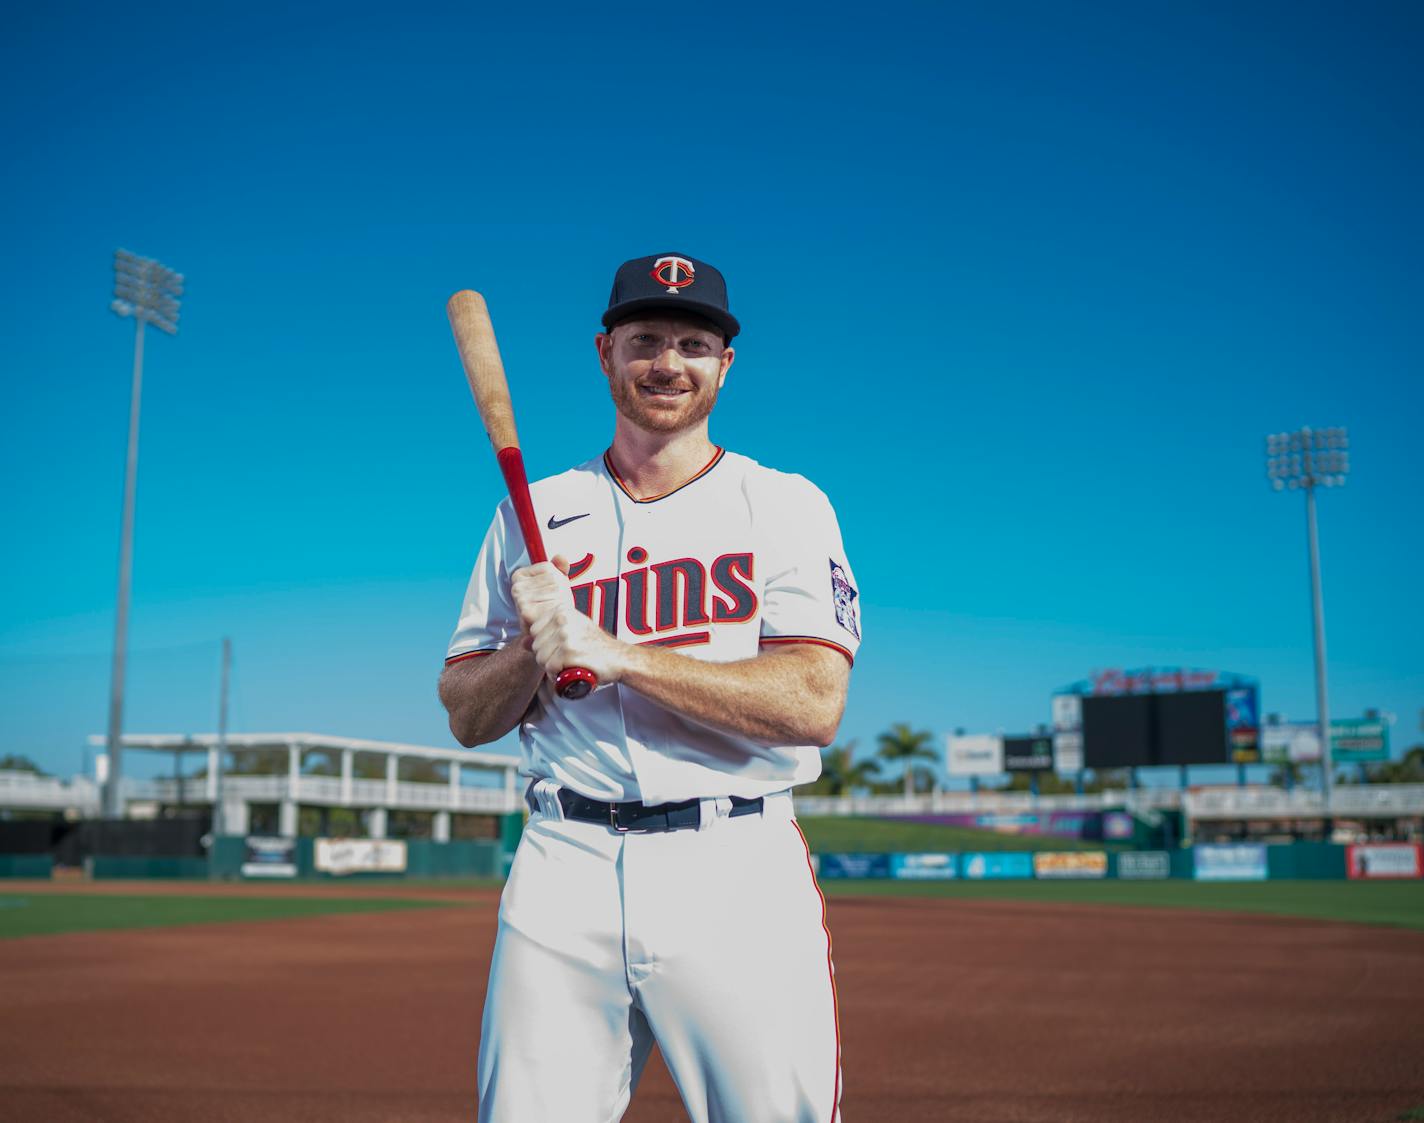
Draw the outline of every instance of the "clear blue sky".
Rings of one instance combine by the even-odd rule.
[[[854,12],[786,6],[32,5],[12,16],[0,53],[4,244],[0,526],[0,752],[22,752],[66,776],[81,767],[84,735],[105,728],[133,328],[107,312],[115,247],[157,257],[189,278],[178,338],[148,334],[132,630],[129,731],[209,730],[215,723],[218,637],[236,644],[236,726],[452,744],[433,687],[472,560],[501,487],[449,340],[442,303],[456,287],[483,289],[495,313],[533,475],[551,474],[606,447],[612,414],[590,344],[614,268],[622,259],[676,248],[720,265],[745,330],[712,435],[728,447],[814,479],[836,503],[862,592],[865,639],[842,732],[865,747],[896,719],[932,730],[1023,731],[1048,718],[1050,693],[1098,668],[1160,664],[1218,668],[1259,677],[1264,709],[1303,719],[1314,713],[1303,502],[1264,481],[1263,435],[1303,425],[1350,427],[1353,476],[1320,502],[1333,712],[1393,711],[1397,747],[1416,742],[1424,696],[1420,430],[1424,7],[1411,3],[940,4],[893,2]]]

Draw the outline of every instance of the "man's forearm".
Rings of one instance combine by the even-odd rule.
[[[727,663],[705,662],[652,646],[632,646],[623,654],[621,682],[650,699],[705,724],[769,744],[831,744],[842,715],[850,669],[843,656],[824,647],[805,645],[764,652],[755,658]]]
[[[535,694],[542,676],[541,669],[523,643],[516,642],[493,653],[460,661],[445,668],[439,681],[439,695],[448,712],[451,732],[460,744],[470,747],[494,741],[515,727],[526,711]]]

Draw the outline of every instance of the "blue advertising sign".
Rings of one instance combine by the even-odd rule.
[[[1102,822],[1104,840],[1127,840],[1132,838],[1134,827],[1133,817],[1130,813],[1122,811],[1109,811],[1104,813]]]
[[[1253,843],[1212,844],[1194,846],[1194,875],[1196,880],[1225,881],[1248,881],[1267,880],[1267,850],[1265,844]]]
[[[1259,710],[1257,690],[1254,685],[1240,685],[1226,691],[1225,701],[1230,752],[1233,761],[1239,763],[1253,763],[1260,761],[1259,730]]]
[[[882,879],[890,877],[890,854],[819,854],[818,872],[821,879]]]
[[[890,873],[893,878],[912,880],[928,880],[953,879],[958,876],[957,863],[957,855],[952,853],[919,853],[903,854],[898,853],[890,855]]]
[[[1033,858],[1032,853],[1016,852],[988,852],[984,853],[967,853],[962,856],[962,876],[969,879],[991,879],[1030,878],[1034,877]]]

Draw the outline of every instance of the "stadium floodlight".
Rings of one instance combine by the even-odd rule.
[[[127,625],[131,583],[134,515],[143,360],[144,326],[150,323],[168,335],[177,335],[183,277],[158,262],[119,249],[114,255],[114,298],[110,307],[119,317],[133,317],[136,327],[131,400],[124,493],[115,638],[107,739],[108,768],[103,795],[103,814],[118,818],[123,812],[120,788]]]
[[[1275,490],[1305,490],[1306,500],[1316,682],[1318,734],[1320,740],[1324,809],[1329,823],[1333,784],[1326,665],[1326,652],[1321,585],[1315,488],[1343,486],[1349,471],[1348,434],[1344,427],[1317,429],[1303,428],[1295,432],[1272,434],[1266,438],[1267,474]]]

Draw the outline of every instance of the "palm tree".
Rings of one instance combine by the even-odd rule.
[[[907,796],[914,794],[914,763],[919,760],[938,761],[938,755],[932,747],[933,735],[930,731],[911,729],[908,723],[898,722],[878,736],[878,755],[892,764],[903,761],[904,791]]]
[[[835,744],[823,751],[821,776],[810,789],[818,794],[837,795],[851,794],[854,790],[868,787],[879,774],[879,762],[869,758],[856,761],[852,759],[856,743],[853,739],[845,744]]]

